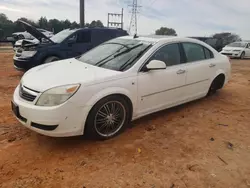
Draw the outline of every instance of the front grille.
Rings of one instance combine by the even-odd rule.
[[[226,55],[232,55],[232,53],[224,53],[224,52],[221,54]]]
[[[33,102],[36,98],[37,96],[30,93],[24,90],[24,88],[24,86],[20,85],[20,87],[19,94],[21,98],[30,102]],[[26,89],[30,89],[28,88],[26,88],[25,86]]]

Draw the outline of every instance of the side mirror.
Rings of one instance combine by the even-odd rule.
[[[157,60],[151,60],[146,66],[147,70],[157,70],[166,69],[167,66],[166,65],[163,61]]]

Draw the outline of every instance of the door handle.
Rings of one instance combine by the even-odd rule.
[[[214,64],[210,64],[209,67],[211,68],[217,66]]]
[[[176,72],[178,74],[183,74],[187,71],[181,69]]]

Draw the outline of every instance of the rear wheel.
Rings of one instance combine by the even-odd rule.
[[[241,57],[240,55],[240,59],[244,59],[245,57],[245,52],[242,52]]]
[[[59,60],[59,58],[55,56],[51,56],[49,57],[44,60],[44,64],[52,62]]]
[[[85,135],[90,138],[94,139],[103,140],[111,138],[121,133],[127,126],[130,121],[130,111],[129,106],[124,98],[117,96],[113,95],[115,96],[109,96],[99,101],[91,110],[88,116],[87,121],[85,127]]]
[[[222,74],[221,74],[215,78],[212,83],[209,89],[207,96],[211,95],[215,93],[216,93],[216,91],[222,88],[224,84],[225,80],[225,76]]]

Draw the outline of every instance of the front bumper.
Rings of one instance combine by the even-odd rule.
[[[227,56],[231,58],[240,58],[242,52],[241,51],[237,52],[231,51],[229,52],[225,51],[227,52],[224,51],[220,52],[220,53]]]
[[[23,124],[26,127],[38,133],[49,136],[54,137],[66,137],[82,135],[84,131],[84,127],[87,115],[91,107],[83,107],[69,101],[66,102],[61,105],[53,107],[46,107],[36,106],[35,104],[39,95],[37,97],[34,102],[30,102],[26,101],[19,96],[19,85],[14,92],[13,101],[14,105],[18,107],[16,112],[14,113],[19,122]]]
[[[17,58],[15,54],[13,58],[14,63],[14,67],[18,70],[22,71],[26,71],[33,67],[34,58],[29,58],[23,59],[18,57]]]

